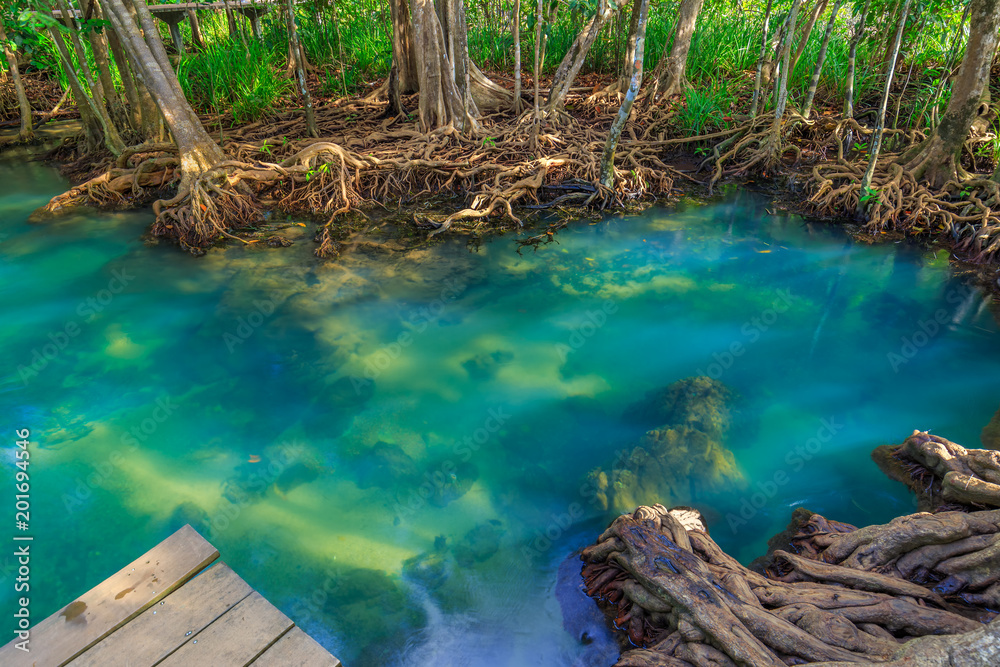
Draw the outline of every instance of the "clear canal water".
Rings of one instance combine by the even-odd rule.
[[[611,664],[603,639],[584,646],[553,595],[560,562],[596,536],[609,519],[581,481],[590,469],[610,466],[615,450],[636,445],[643,429],[621,415],[648,391],[699,373],[716,377],[740,394],[742,416],[728,441],[748,485],[687,500],[706,510],[715,540],[745,562],[754,558],[799,505],[854,524],[880,523],[914,508],[904,489],[884,478],[868,458],[871,449],[925,428],[972,447],[1000,402],[1000,337],[988,298],[951,274],[946,255],[897,244],[862,246],[837,230],[768,211],[749,196],[572,225],[552,244],[520,254],[511,235],[472,249],[456,236],[403,255],[359,248],[339,262],[318,262],[307,229],[294,224],[283,232],[297,242],[287,249],[235,246],[198,258],[142,241],[151,213],[86,213],[32,226],[26,216],[67,184],[37,162],[0,162],[0,283],[2,291],[0,406],[4,459],[0,475],[5,526],[13,526],[14,429],[31,429],[32,613],[37,622],[190,521],[240,575],[349,665],[536,665]],[[14,609],[12,557],[1,557],[0,617]]]

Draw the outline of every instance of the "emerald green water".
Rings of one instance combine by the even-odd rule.
[[[225,562],[348,665],[441,665],[610,664],[599,642],[584,647],[566,631],[553,591],[559,562],[593,539],[609,520],[582,482],[589,469],[610,466],[617,450],[635,445],[643,429],[621,418],[622,410],[650,390],[698,373],[716,376],[742,395],[741,416],[729,440],[748,487],[689,499],[707,512],[715,540],[742,560],[752,559],[799,505],[854,524],[881,523],[914,507],[904,490],[884,478],[867,457],[872,448],[925,428],[971,447],[1000,403],[1000,336],[987,298],[951,275],[946,256],[901,245],[860,246],[836,230],[769,213],[749,197],[569,227],[552,244],[519,256],[512,237],[498,238],[473,251],[457,238],[403,255],[358,250],[333,263],[317,261],[306,228],[294,225],[283,232],[297,241],[290,249],[232,247],[200,259],[142,241],[150,213],[87,213],[33,226],[26,215],[66,186],[52,171],[34,163],[0,162],[0,279],[2,287],[0,410],[5,455],[0,480],[5,535],[13,535],[14,431],[31,429],[31,611],[37,623],[189,521],[219,549]],[[0,617],[9,618],[15,606],[13,558],[0,556]]]

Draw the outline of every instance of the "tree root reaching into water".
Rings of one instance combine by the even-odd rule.
[[[324,139],[286,139],[302,130],[300,118],[278,118],[268,131],[288,132],[277,139],[261,138],[264,128],[253,124],[228,137],[223,147],[229,159],[188,180],[173,197],[155,202],[154,234],[175,238],[184,246],[206,247],[259,219],[262,207],[271,203],[289,212],[306,212],[327,218],[319,237],[321,256],[335,253],[330,224],[339,216],[356,208],[443,194],[464,197],[467,205],[452,214],[420,216],[418,224],[436,234],[453,227],[476,228],[486,224],[521,225],[516,208],[527,203],[538,204],[540,190],[557,183],[597,183],[600,153],[604,143],[604,129],[571,121],[560,126],[540,129],[524,123],[484,119],[482,125],[492,136],[467,136],[449,126],[424,134],[397,118],[378,118],[363,102],[325,110],[319,117]],[[53,199],[45,208],[51,212],[72,204],[120,206],[151,188],[161,188],[178,180],[178,158],[167,146],[140,146],[126,151],[112,169]],[[567,186],[559,194],[559,205],[616,205],[668,194],[678,173],[660,159],[661,147],[647,146],[634,138],[621,141],[615,189]]]
[[[988,449],[967,449],[941,437],[924,432],[915,431],[901,445],[878,447],[871,456],[887,476],[908,485],[918,497],[919,507],[926,511],[939,511],[943,509],[981,509],[989,507],[1000,508],[1000,452]]]
[[[947,235],[954,242],[956,250],[974,262],[995,261],[1000,253],[1000,183],[985,177],[970,177],[946,182],[941,188],[931,188],[917,178],[920,166],[902,162],[898,156],[885,155],[880,158],[875,170],[870,191],[862,193],[861,182],[866,165],[849,161],[844,158],[841,135],[848,132],[860,136],[871,132],[852,119],[839,122],[834,133],[837,155],[835,162],[814,166],[809,181],[811,192],[809,202],[817,212],[837,216],[862,215],[865,231],[875,234],[892,230],[915,234],[935,233]],[[924,137],[920,133],[886,130],[887,135],[903,135],[905,145],[914,145]]]
[[[956,513],[905,516],[889,524],[857,530],[804,511],[787,551],[777,549],[770,554],[770,565],[763,574],[746,568],[718,548],[694,510],[653,505],[618,517],[593,545],[583,550],[583,574],[588,594],[595,598],[637,648],[623,653],[617,667],[716,665],[778,666],[788,664],[893,664],[915,650],[909,642],[919,636],[987,632],[994,643],[1000,635],[1000,624],[982,625],[994,616],[982,606],[995,604],[989,593],[963,594],[945,578],[932,590],[914,580],[940,577],[952,570],[974,572],[992,556],[991,548],[980,544],[1000,537],[1000,512]],[[969,588],[992,586],[986,577],[964,583]],[[971,567],[955,567],[958,560],[978,563]]]

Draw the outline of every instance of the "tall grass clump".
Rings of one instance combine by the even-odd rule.
[[[208,45],[204,52],[186,55],[178,67],[178,77],[186,97],[191,100],[203,111],[223,112],[230,109],[235,121],[241,123],[259,120],[281,106],[281,102],[291,91],[291,80],[282,74],[286,63],[284,51],[267,43],[251,39],[245,44],[237,40],[228,39]]]
[[[340,5],[336,17],[329,11],[324,16],[299,14],[300,37],[307,59],[313,64],[323,69],[331,68],[336,71],[336,75],[321,75],[321,80],[337,78],[341,82],[335,91],[347,94],[360,92],[364,87],[365,82],[388,75],[392,60],[392,37],[386,8],[360,2]],[[324,91],[329,87],[333,93],[333,87],[324,83]]]
[[[738,77],[742,72],[754,69],[760,46],[760,27],[755,22],[747,20],[745,16],[719,12],[714,15],[708,10],[699,20],[697,29],[693,36],[687,67],[688,77],[694,80],[715,78],[720,74],[731,77]]]
[[[721,75],[717,78],[691,87],[686,92],[676,111],[675,124],[689,136],[702,134],[724,129],[728,123],[727,119],[732,112],[736,99],[733,84]]]

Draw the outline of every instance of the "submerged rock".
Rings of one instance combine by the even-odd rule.
[[[274,483],[275,489],[282,495],[287,494],[300,485],[311,482],[318,478],[319,472],[315,466],[300,462],[295,462],[280,473]]]
[[[293,245],[293,241],[290,240],[278,235],[272,235],[265,240],[268,246],[273,248],[282,247],[288,247]]]
[[[682,379],[664,388],[648,392],[645,398],[626,409],[624,417],[649,429],[664,426],[683,426],[699,431],[716,440],[724,438],[731,425],[731,405],[735,394],[720,381],[704,376]]]
[[[197,529],[202,526],[210,523],[210,518],[207,512],[198,505],[192,502],[188,501],[177,506],[171,515],[168,521],[168,530],[171,534],[187,524]]]
[[[506,350],[498,350],[491,353],[484,353],[474,356],[462,363],[462,367],[468,374],[471,379],[478,380],[488,380],[495,376],[500,366],[510,363],[514,358],[514,354]]]
[[[478,467],[469,462],[460,462],[456,464],[449,459],[444,459],[431,463],[423,477],[432,483],[432,489],[428,501],[438,507],[444,507],[465,495],[477,480],[479,475]]]
[[[721,383],[706,377],[693,377],[676,382],[664,389],[648,394],[645,400],[629,409],[629,414],[641,423],[662,420],[659,428],[647,432],[636,447],[622,460],[614,461],[610,470],[596,469],[588,474],[588,483],[602,509],[623,512],[658,499],[667,499],[671,505],[688,503],[704,495],[745,486],[745,480],[725,442],[731,423],[730,402],[734,394]]]
[[[413,485],[419,477],[419,471],[416,463],[399,445],[385,442],[379,441],[360,457],[354,467],[357,477],[357,483],[360,488],[366,489],[374,486],[386,490],[404,486]]]
[[[338,406],[350,407],[360,409],[369,401],[374,393],[375,387],[374,381],[366,378],[351,376],[344,376],[331,383],[326,391],[326,396],[329,401]]]
[[[397,577],[391,576],[386,571],[364,568],[334,570],[325,589],[329,592],[323,610],[340,625],[343,635],[366,639],[368,643],[359,652],[358,662],[368,664],[384,664],[384,659],[397,652],[403,645],[408,637],[427,624],[427,614],[417,601],[412,598]]]
[[[467,567],[485,561],[498,552],[501,538],[506,532],[500,521],[494,519],[477,525],[466,534],[461,541],[454,546],[452,551],[456,561],[460,566]]]
[[[237,466],[233,475],[222,482],[222,496],[234,505],[257,502],[272,490],[282,496],[299,486],[317,479],[324,468],[314,454],[297,444],[275,444],[265,448],[261,455],[251,455],[249,459]]]
[[[402,570],[404,577],[416,583],[430,591],[440,588],[448,579],[453,561],[449,557],[447,549],[447,539],[443,536],[438,536],[435,540],[434,550],[404,560]]]

